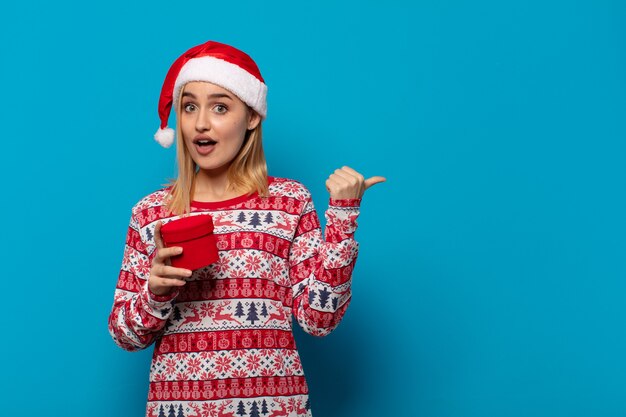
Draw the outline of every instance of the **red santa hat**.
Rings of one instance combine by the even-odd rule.
[[[167,148],[171,146],[174,140],[175,133],[167,124],[172,105],[178,106],[178,97],[181,89],[186,83],[194,81],[204,81],[213,83],[230,91],[252,108],[264,119],[266,118],[267,102],[266,104],[267,87],[255,62],[245,53],[231,46],[213,41],[209,41],[203,44],[191,48],[174,61],[165,78],[161,92],[158,107],[158,112],[161,123],[160,127],[154,136],[157,142]]]

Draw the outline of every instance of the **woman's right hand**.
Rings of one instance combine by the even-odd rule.
[[[160,231],[162,222],[158,220],[154,230],[154,236],[157,252],[152,262],[152,266],[150,272],[148,285],[151,292],[160,296],[170,294],[175,287],[185,286],[186,282],[185,278],[192,276],[192,271],[188,269],[172,267],[170,261],[169,257],[182,253],[182,247],[165,247],[162,240]]]

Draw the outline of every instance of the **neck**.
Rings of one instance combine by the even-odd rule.
[[[230,184],[228,180],[227,173],[227,165],[224,169],[208,171],[200,169],[195,175],[193,195],[194,193],[193,199],[198,200],[220,200],[240,195],[239,190],[229,188]]]

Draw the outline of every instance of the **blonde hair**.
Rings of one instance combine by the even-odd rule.
[[[260,121],[255,128],[246,132],[242,147],[231,162],[227,172],[228,185],[227,191],[240,190],[248,194],[256,192],[262,197],[267,197],[269,193],[268,188],[267,167],[262,144],[262,121]],[[166,197],[166,209],[171,213],[168,215],[182,215],[190,213],[192,195],[195,188],[195,174],[198,168],[191,156],[184,142],[182,132],[179,121],[182,108],[182,95],[184,88],[180,88],[178,100],[179,106],[175,109],[176,115],[176,139],[178,170],[178,177],[174,179],[168,179],[169,183],[163,185],[171,188]],[[248,106],[249,113],[255,111]]]

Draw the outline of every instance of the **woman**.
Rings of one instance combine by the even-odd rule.
[[[210,41],[190,49],[175,61],[166,76],[159,103],[161,126],[154,138],[166,148],[173,143],[174,131],[166,126],[172,105],[177,117],[178,179],[141,199],[133,208],[108,328],[115,342],[127,351],[139,350],[155,344],[150,373],[150,382],[146,415],[164,417],[221,416],[311,416],[307,385],[292,333],[292,313],[305,332],[322,337],[337,327],[351,301],[351,275],[359,249],[354,237],[362,194],[369,186],[386,180],[380,176],[365,180],[361,174],[345,166],[331,174],[325,183],[330,195],[324,241],[309,189],[296,180],[268,176],[262,145],[261,125],[266,116],[266,86],[256,64],[248,55],[228,45]],[[219,260],[194,271],[171,266],[170,258],[183,252],[181,247],[164,247],[160,226],[181,217],[209,214],[213,220]]]

